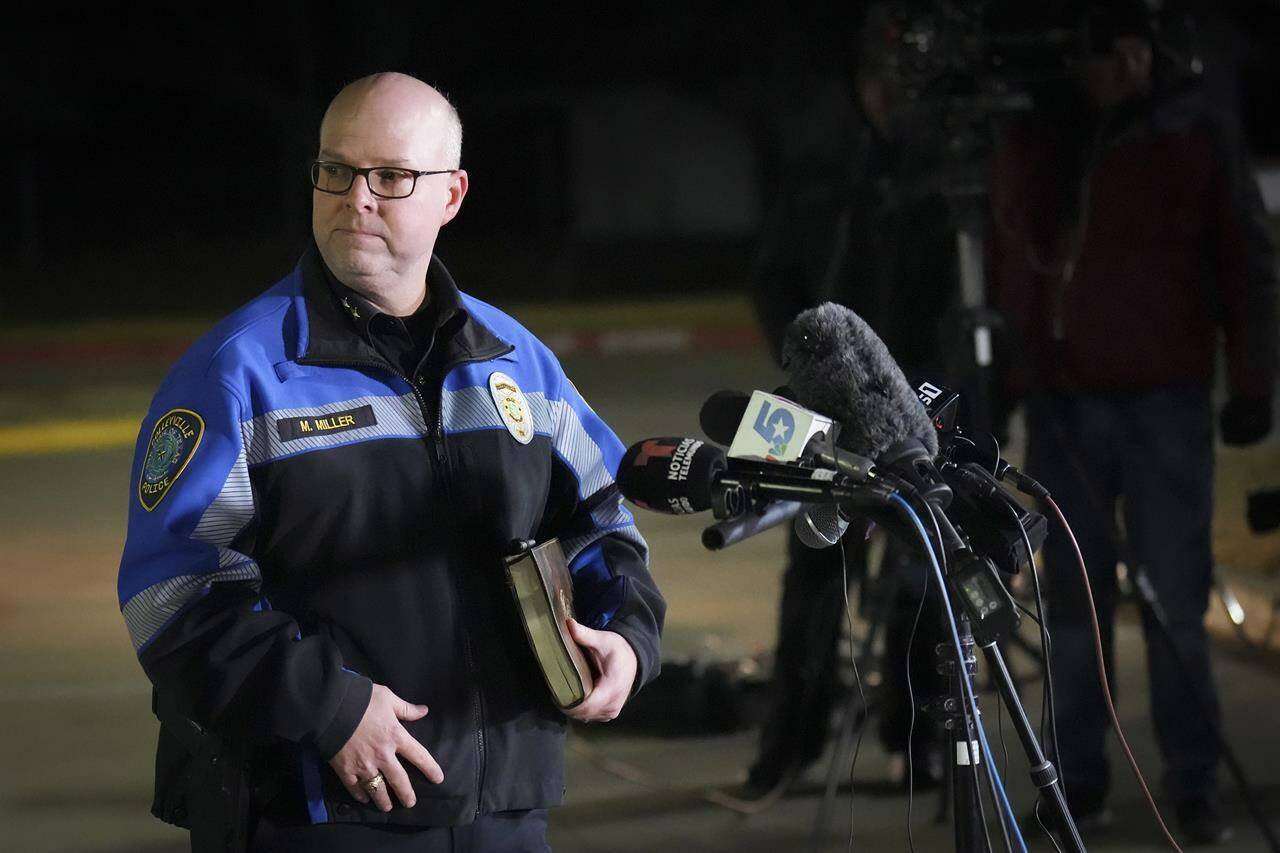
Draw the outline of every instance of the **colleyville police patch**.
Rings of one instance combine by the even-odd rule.
[[[150,511],[157,506],[184,471],[200,443],[205,427],[203,419],[193,411],[179,408],[171,410],[159,418],[153,429],[143,462],[138,487],[138,499],[145,510]]]
[[[498,412],[509,433],[520,443],[526,445],[531,442],[533,435],[532,413],[521,390],[512,378],[501,372],[495,372],[488,378],[492,397]]]

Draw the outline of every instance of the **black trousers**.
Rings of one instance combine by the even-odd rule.
[[[1167,615],[1172,642],[1185,667],[1179,666],[1168,642],[1144,610],[1142,625],[1146,642],[1151,714],[1165,767],[1164,785],[1175,803],[1207,796],[1215,790],[1220,750],[1212,728],[1221,721],[1204,621],[1212,585],[1213,431],[1209,388],[1202,386],[1177,386],[1125,392],[1063,394],[1028,402],[1029,438],[1028,470],[1050,489],[1073,528],[1088,568],[1112,689],[1118,691],[1112,668],[1118,560],[1124,557],[1147,574]],[[1049,580],[1048,601],[1061,771],[1074,810],[1088,810],[1104,800],[1111,781],[1105,746],[1109,725],[1096,666],[1092,627],[1075,554],[1066,538],[1055,528],[1045,544],[1044,557]],[[1122,554],[1116,533],[1118,509],[1127,552]]]
[[[250,853],[550,853],[546,838],[548,814],[546,809],[494,813],[480,816],[471,825],[456,827],[417,827],[340,823],[305,825],[280,824],[267,817],[259,821],[249,847]]]

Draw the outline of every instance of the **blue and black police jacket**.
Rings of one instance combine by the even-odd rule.
[[[657,675],[664,603],[647,568],[647,549],[613,482],[623,448],[615,435],[582,399],[549,349],[505,313],[459,292],[443,265],[434,257],[427,277],[433,298],[457,306],[434,379],[417,388],[369,345],[335,301],[314,246],[290,275],[219,323],[184,355],[163,382],[141,427],[132,473],[128,534],[119,575],[119,601],[138,656],[163,705],[211,730],[250,743],[255,773],[275,776],[287,812],[311,820],[463,825],[482,813],[556,805],[562,799],[565,718],[553,705],[517,618],[501,560],[514,540],[560,538],[570,565],[579,621],[623,635],[638,655],[637,687]],[[327,762],[355,731],[374,683],[387,685],[404,700],[429,706],[427,717],[403,724],[438,760],[446,779],[436,786],[406,763],[418,803],[386,814],[353,801]]]

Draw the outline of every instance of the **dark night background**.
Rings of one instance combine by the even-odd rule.
[[[305,176],[325,104],[344,83],[374,70],[403,70],[440,86],[455,102],[465,123],[464,157],[473,184],[462,215],[443,234],[438,248],[468,290],[495,299],[602,298],[744,288],[765,214],[780,181],[779,156],[797,130],[791,119],[822,80],[846,73],[857,14],[846,4],[789,8],[774,2],[716,3],[637,2],[609,7],[476,4],[460,9],[421,3],[334,4],[287,1],[236,10],[209,3],[103,9],[28,3],[10,19],[0,75],[0,158],[7,187],[7,226],[0,241],[1,312],[9,320],[218,313],[246,299],[289,269],[309,237],[309,191]],[[1280,157],[1280,124],[1272,113],[1280,68],[1273,51],[1280,17],[1271,3],[1214,4],[1204,31],[1210,84],[1238,101],[1255,156]]]
[[[310,164],[324,107],[344,84],[376,70],[406,71],[446,91],[460,111],[470,189],[460,216],[442,232],[436,248],[464,290],[510,311],[552,347],[583,394],[626,444],[651,435],[697,435],[697,411],[715,388],[773,388],[784,378],[751,313],[771,295],[777,327],[795,313],[775,308],[811,296],[804,275],[768,267],[769,250],[783,245],[845,289],[821,295],[862,297],[897,358],[946,331],[972,352],[960,323],[928,323],[955,285],[951,207],[920,205],[938,216],[875,220],[849,252],[851,271],[829,265],[837,215],[899,190],[896,180],[936,202],[943,171],[928,160],[957,139],[952,127],[919,108],[915,127],[875,146],[850,94],[863,4],[644,0],[619,4],[349,3],[279,0],[250,6],[177,1],[153,4],[9,3],[0,13],[0,535],[0,809],[0,849],[89,853],[175,853],[189,848],[184,832],[149,818],[157,741],[151,689],[124,628],[115,582],[136,480],[129,473],[142,418],[168,368],[211,323],[288,273],[310,240]],[[706,792],[734,784],[756,754],[758,731],[660,738],[625,723],[573,735],[567,805],[551,816],[557,851],[809,850],[820,783],[748,820],[709,804]],[[771,668],[788,524],[715,555],[702,548],[693,519],[648,512],[640,519],[669,608],[663,650],[668,688],[640,694],[652,709],[677,692],[689,715],[737,711],[679,673],[739,671],[750,680]],[[1213,555],[1249,619],[1237,628],[1215,597],[1208,616],[1228,732],[1272,816],[1280,815],[1280,729],[1268,724],[1280,702],[1280,534],[1248,530],[1245,495],[1280,487],[1280,442],[1273,438],[1252,449],[1217,448]],[[1194,11],[1200,26],[1170,33],[1173,45],[1204,57],[1204,84],[1219,116],[1240,130],[1266,180],[1274,230],[1280,218],[1280,0],[1166,0],[1171,21]],[[873,733],[856,764],[856,796],[839,798],[831,825],[843,850],[847,826],[856,829],[859,849],[904,849],[907,799],[890,779],[890,757]],[[1159,773],[1138,617],[1127,607],[1117,627],[1118,704],[1153,789]],[[1121,761],[1115,761],[1117,834],[1089,849],[1137,853],[1164,848]],[[982,0],[994,25],[1010,33],[1040,32],[1071,0]],[[934,796],[914,797],[917,850],[951,849],[949,824],[933,822]],[[1005,719],[1012,764],[1005,776],[1018,816],[1027,815],[1037,794]],[[1228,853],[1264,849],[1233,789],[1223,787],[1238,837]],[[1002,68],[1062,69],[1062,62],[1029,40]],[[1021,653],[1009,656],[1027,677],[1028,715],[1039,717],[1038,665]],[[980,68],[962,62],[943,74],[942,95],[962,94]],[[1016,415],[1004,455],[1022,465],[1026,431]],[[937,10],[939,0],[897,0],[899,9]],[[898,168],[870,174],[871,149]],[[860,604],[857,637],[875,636]],[[684,716],[649,713],[678,731]],[[955,173],[982,175],[980,156]]]

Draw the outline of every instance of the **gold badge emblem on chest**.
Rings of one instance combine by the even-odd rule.
[[[521,444],[529,444],[533,436],[532,414],[525,397],[514,379],[501,372],[494,372],[489,378],[489,385],[492,397],[498,413],[509,433]]]

